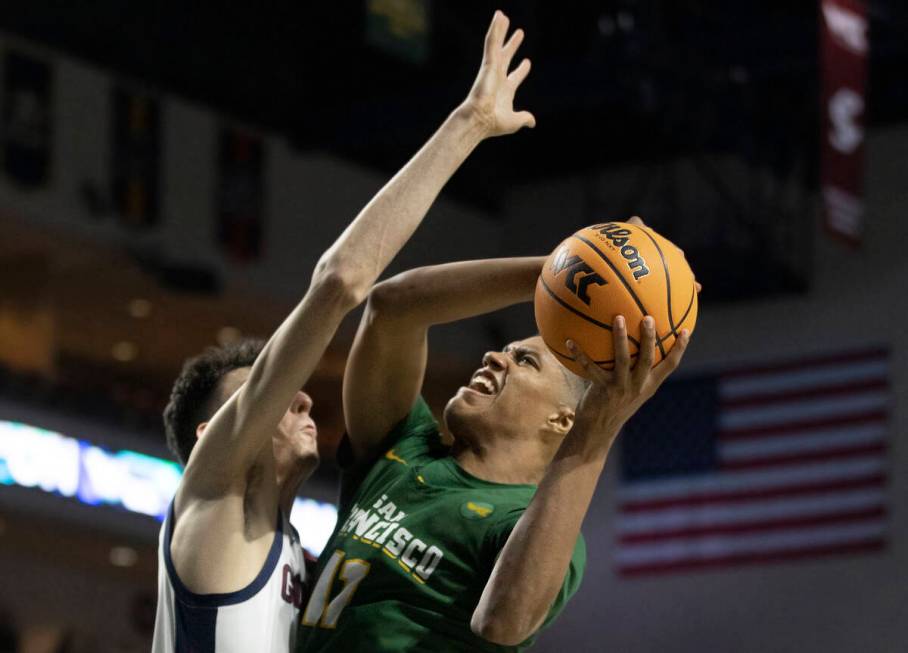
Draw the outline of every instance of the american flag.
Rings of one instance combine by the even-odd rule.
[[[883,348],[738,369],[667,383],[629,423],[621,439],[621,482],[617,497],[615,568],[620,575],[628,576],[881,550],[886,544],[886,500],[890,355]]]

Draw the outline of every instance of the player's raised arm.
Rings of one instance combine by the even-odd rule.
[[[427,357],[427,334],[430,326],[459,320],[494,311],[513,304],[531,300],[545,257],[526,257],[469,261],[419,268],[402,273],[377,285],[372,291],[351,351],[344,377],[343,397],[347,430],[355,460],[368,459],[382,439],[411,409],[422,387]]]
[[[241,473],[270,441],[272,431],[314,369],[344,316],[364,299],[373,283],[416,229],[446,182],[482,139],[514,132],[535,122],[529,112],[515,112],[512,107],[514,93],[528,73],[530,64],[526,59],[508,75],[507,68],[523,36],[519,30],[505,43],[509,20],[500,12],[496,12],[486,38],[482,66],[467,99],[456,109],[408,164],[376,195],[321,258],[314,271],[306,296],[269,340],[253,366],[247,380],[205,426],[205,431],[188,462],[182,492],[187,490],[206,495],[244,481]],[[203,458],[205,464],[193,464]]]
[[[471,621],[473,631],[488,640],[503,645],[518,645],[536,632],[543,623],[563,584],[584,517],[611,447],[623,425],[679,365],[689,340],[689,333],[685,330],[664,361],[652,368],[656,337],[653,319],[647,316],[643,322],[640,360],[632,370],[624,318],[619,316],[614,321],[615,368],[609,373],[595,364],[572,342],[568,346],[592,380],[577,409],[574,423],[547,469],[530,504],[513,529],[497,560]]]
[[[362,458],[412,406],[422,382],[426,356],[425,335],[430,325],[459,319],[530,299],[543,259],[529,263],[494,264],[473,262],[412,271],[383,284],[372,295],[345,372],[344,399],[346,425],[355,458]],[[509,20],[497,11],[486,35],[481,66],[465,104],[482,126],[482,134],[492,136],[512,133],[523,127],[535,127],[535,119],[530,112],[514,110],[514,94],[530,72],[530,61],[524,58],[515,69],[510,70],[516,52],[525,36],[519,28],[507,39]],[[502,283],[503,293],[497,296],[491,289],[497,281]]]

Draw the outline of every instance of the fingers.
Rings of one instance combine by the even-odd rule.
[[[666,358],[653,369],[652,377],[657,387],[678,367],[689,343],[690,333],[688,329],[683,329],[680,336],[676,341]]]
[[[619,315],[614,318],[612,327],[613,331],[614,365],[614,377],[617,384],[622,387],[626,385],[629,374],[630,366],[630,358],[627,335],[626,324],[624,317]]]
[[[489,59],[493,58],[501,48],[509,25],[509,20],[505,14],[498,9],[494,14],[485,38],[484,51],[485,57]]]
[[[517,29],[503,47],[502,51],[503,57],[502,65],[506,71],[509,67],[512,59],[517,50],[524,39],[525,34],[522,29]]]
[[[642,386],[648,376],[653,365],[656,345],[656,336],[654,319],[650,316],[645,316],[642,322],[641,329],[641,340],[638,360],[633,372],[633,381],[638,387]]]
[[[574,357],[574,360],[582,366],[588,378],[594,382],[603,385],[607,384],[610,380],[610,374],[603,370],[589,358],[586,354],[574,341],[569,339],[565,343],[568,349]]]
[[[496,11],[487,31],[484,42],[484,58],[489,59],[494,48],[493,46],[494,40],[495,26],[498,15],[499,12]]]
[[[489,62],[494,62],[502,68],[506,73],[516,52],[525,38],[525,32],[521,29],[517,29],[505,43],[510,23],[509,18],[500,10],[495,12],[485,38],[484,51],[484,59]],[[522,82],[529,70],[527,69],[521,73],[516,84]]]
[[[525,58],[521,62],[508,76],[508,79],[515,89],[525,80],[531,69],[531,63],[529,59]]]
[[[698,294],[700,293],[702,289],[702,285],[698,282],[695,281],[695,285],[696,291]]]
[[[501,48],[504,43],[510,24],[509,18],[502,12],[498,9],[497,14],[498,18],[495,36],[496,47]]]
[[[523,127],[534,128],[536,125],[536,120],[533,114],[527,111],[522,111],[515,114],[521,128]]]
[[[486,59],[490,59],[496,49],[495,45],[495,41],[497,33],[497,26],[499,22],[499,17],[503,15],[501,11],[496,11],[493,16],[486,34],[484,44],[484,56]]]

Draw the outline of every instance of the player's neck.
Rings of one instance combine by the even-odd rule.
[[[279,505],[281,509],[289,517],[294,502],[303,483],[310,477],[314,470],[313,466],[301,464],[299,467],[294,469],[283,479],[280,475],[276,478],[279,490]]]
[[[290,514],[301,483],[297,482],[289,483],[284,482],[280,487],[279,505],[282,512],[289,517]]]
[[[481,447],[455,444],[452,454],[459,465],[469,474],[486,481],[507,484],[538,484],[543,476],[548,462],[539,448],[529,443],[517,443],[510,441],[498,443],[493,442]]]

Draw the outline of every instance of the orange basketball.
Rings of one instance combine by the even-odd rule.
[[[617,314],[625,317],[632,362],[638,356],[643,316],[654,317],[657,337],[654,365],[668,354],[684,327],[693,332],[698,312],[698,302],[694,276],[681,251],[669,241],[649,228],[620,222],[609,222],[584,228],[563,241],[548,258],[536,286],[534,308],[539,332],[549,348],[564,365],[581,376],[587,376],[566,348],[565,341],[572,338],[602,369],[613,369],[614,361],[612,323]]]

